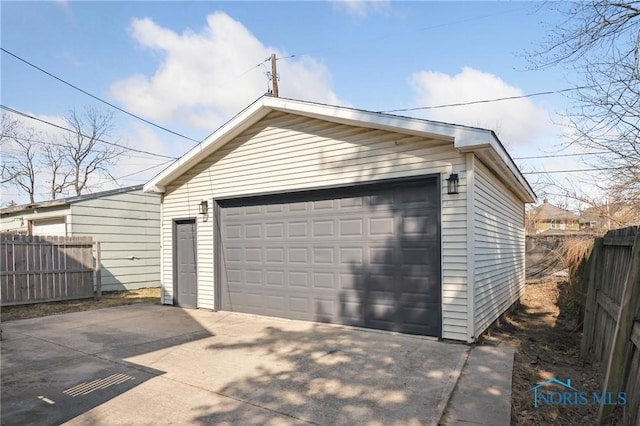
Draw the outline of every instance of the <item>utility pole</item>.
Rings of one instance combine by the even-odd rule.
[[[278,80],[276,68],[276,57],[275,53],[272,53],[271,56],[272,78],[273,97],[277,97],[279,96],[278,91]]]

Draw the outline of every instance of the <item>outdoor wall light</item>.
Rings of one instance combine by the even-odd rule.
[[[199,214],[203,215],[207,215],[208,211],[208,201],[206,200],[204,200],[200,202],[199,207]]]
[[[447,184],[448,194],[458,194],[459,192],[459,175],[456,173],[451,173],[448,179],[445,180],[447,180]]]

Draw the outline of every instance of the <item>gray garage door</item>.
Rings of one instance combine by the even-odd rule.
[[[441,310],[439,198],[437,178],[418,180],[282,195],[220,201],[221,239],[220,280],[221,308],[225,310],[288,318],[345,324],[441,337]]]

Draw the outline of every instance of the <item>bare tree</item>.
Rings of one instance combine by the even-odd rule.
[[[604,170],[606,181],[602,184],[617,200],[625,202],[638,202],[640,196],[640,1],[619,0],[621,1],[597,0],[585,2],[552,3],[566,14],[566,21],[554,31],[550,35],[539,51],[530,56],[535,67],[539,69],[560,65],[569,68],[579,80],[575,82],[577,87],[571,96],[575,106],[566,113],[573,131],[572,143],[584,150],[603,152],[592,165]]]
[[[19,121],[11,116],[7,113],[2,113],[0,116],[0,145],[7,140],[11,139],[15,134],[17,130],[21,125]]]
[[[125,151],[115,146],[103,142],[109,135],[113,128],[113,113],[105,112],[89,107],[81,115],[72,109],[66,117],[68,125],[74,132],[64,137],[63,150],[70,167],[71,173],[70,185],[78,196],[88,187],[90,177],[96,175],[115,180],[109,171]]]
[[[9,152],[3,152],[2,171],[2,184],[8,184],[14,186],[28,194],[30,203],[35,203],[36,181],[36,176],[39,170],[36,158],[38,154],[37,145],[33,142],[36,132],[32,129],[17,129],[3,142],[3,151],[8,148]]]
[[[6,113],[2,113],[0,116],[0,150],[2,150],[3,160],[0,164],[0,175],[1,177],[0,184],[5,184],[13,178],[9,172],[8,165],[6,161],[8,153],[8,145],[10,142],[16,135],[17,130],[20,125],[19,121]]]
[[[52,145],[46,145],[43,150],[43,165],[47,170],[51,177],[51,180],[47,182],[51,197],[54,201],[60,193],[61,195],[71,184],[70,180],[71,180],[72,171],[66,166],[65,153],[62,148]]]

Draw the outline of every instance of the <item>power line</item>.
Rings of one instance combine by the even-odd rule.
[[[64,130],[87,138],[91,138],[91,137],[76,131],[30,115],[25,113],[6,106],[0,104],[0,108],[27,118]],[[95,140],[102,143],[120,148],[131,151],[164,158],[175,160],[177,158],[159,154],[158,154],[121,145],[117,143],[111,142],[96,138]]]
[[[538,174],[546,174],[563,173],[586,172],[600,171],[615,170],[619,170],[626,169],[626,167],[611,167],[607,168],[603,168],[583,169],[563,170],[545,171],[522,172],[523,175]]]
[[[66,145],[60,143],[43,141],[30,138],[16,136],[14,135],[0,134],[0,136],[6,137],[14,139],[26,141],[37,144],[53,146],[62,147],[66,147]],[[127,157],[131,158],[152,159],[147,156],[143,157],[143,156],[132,155],[128,154]],[[0,151],[4,152],[8,152],[7,147],[3,147]],[[14,150],[13,154],[19,154],[23,152],[17,151]],[[178,159],[175,157],[167,157],[165,158],[170,158],[173,160]],[[156,154],[149,153],[152,155],[157,156]]]
[[[524,7],[511,10],[501,10],[500,12],[479,16],[475,16],[464,19],[457,20],[419,28],[410,28],[405,31],[396,31],[371,37],[366,37],[358,39],[352,39],[345,43],[340,43],[340,47],[335,47],[336,45],[332,43],[331,47],[327,44],[318,48],[288,56],[293,57],[313,54],[325,52],[336,52],[353,51],[353,46],[357,46],[366,43],[399,37],[405,37],[412,33],[423,32],[449,26],[490,18],[495,16],[513,13],[528,9],[528,7]]]
[[[1,47],[0,50],[34,68],[70,87],[81,92],[82,93],[113,108],[128,115],[155,127],[185,139],[198,143],[200,141],[189,137],[154,123],[137,115],[123,109],[86,91],[60,78],[13,53]]]
[[[169,160],[162,163],[146,168],[142,170],[131,173],[115,178],[115,180],[119,180],[122,179],[151,170],[158,167],[166,165],[169,162],[173,160]]]
[[[377,112],[381,113],[406,112],[421,110],[425,110],[442,108],[464,106],[476,104],[497,102],[499,101],[512,100],[547,95],[556,94],[588,88],[590,86],[580,86],[580,87],[560,89],[559,90],[539,92],[523,95],[505,97],[473,101],[449,104],[443,104],[439,105],[410,108],[379,111]]]
[[[600,155],[607,154],[610,152],[604,151],[600,152],[584,153],[560,154],[543,155],[537,156],[519,157],[515,157],[512,159],[517,160],[537,159],[546,158],[553,158],[566,157],[577,156],[596,155]]]

